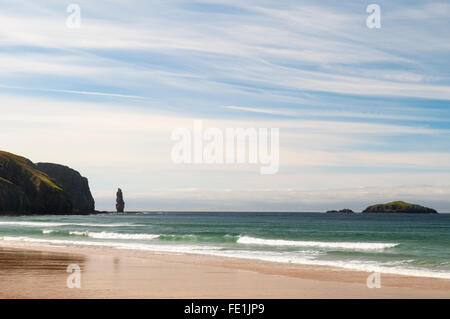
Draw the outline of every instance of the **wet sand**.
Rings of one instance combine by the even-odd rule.
[[[369,273],[352,271],[326,267],[296,265],[227,258],[182,254],[175,254],[125,250],[100,247],[68,247],[38,244],[8,242],[0,244],[0,298],[450,298],[450,280],[381,274],[381,288],[367,288],[366,281]],[[80,267],[81,288],[67,288],[67,279],[70,274],[66,272],[69,264],[75,264]]]

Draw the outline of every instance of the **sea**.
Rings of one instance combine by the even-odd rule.
[[[100,246],[131,250],[209,255],[243,259],[251,262],[255,260],[279,263],[335,267],[344,269],[414,276],[450,279],[450,214],[426,215],[398,214],[346,214],[259,212],[144,212],[140,213],[58,216],[60,215],[8,217],[0,217],[0,241],[13,241],[73,246]]]

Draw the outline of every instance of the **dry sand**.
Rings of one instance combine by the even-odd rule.
[[[50,245],[8,242],[1,242],[0,247],[0,298],[450,298],[450,280],[381,274],[381,288],[367,288],[366,281],[369,273],[325,267],[262,262],[252,260],[225,258],[184,254],[176,254],[123,250],[100,247],[66,247]],[[77,264],[81,270],[81,288],[68,288],[66,282],[69,275],[66,271],[69,264]]]

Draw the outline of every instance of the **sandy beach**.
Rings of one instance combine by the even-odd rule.
[[[124,250],[101,247],[67,247],[51,245],[14,242],[2,242],[0,248],[0,298],[7,298],[450,298],[450,280],[381,274],[381,288],[368,288],[365,281],[370,273],[344,270],[335,268],[252,261],[241,259],[224,258],[187,254],[174,254]],[[81,270],[81,288],[68,288],[66,282],[69,275],[66,271],[69,264],[77,264]]]

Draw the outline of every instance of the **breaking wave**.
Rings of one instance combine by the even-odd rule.
[[[280,246],[309,247],[330,248],[342,249],[365,250],[381,250],[398,246],[400,244],[394,243],[380,243],[358,242],[333,242],[311,241],[295,241],[291,240],[269,239],[265,239],[246,236],[241,236],[236,242],[240,244],[255,245]]]
[[[100,232],[80,231],[72,231],[68,233],[71,235],[82,236],[86,236],[91,238],[102,239],[116,239],[137,240],[151,240],[159,237],[161,235],[149,234],[129,234],[109,232]]]

